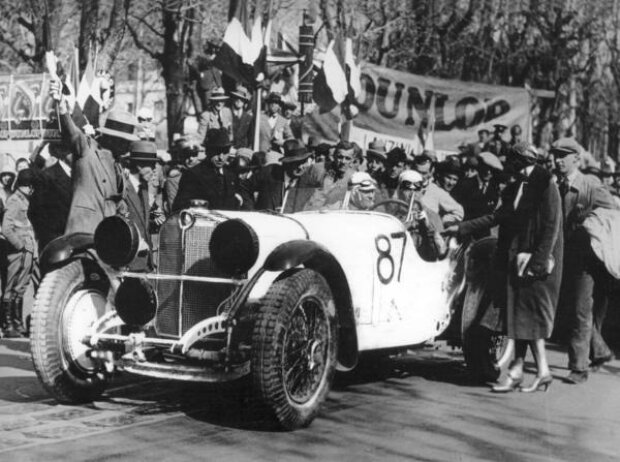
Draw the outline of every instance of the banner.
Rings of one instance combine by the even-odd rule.
[[[25,75],[8,75],[0,76],[0,140],[10,139],[15,140],[51,140],[60,139],[59,124],[54,104],[49,94],[49,74],[27,74]]]
[[[528,91],[523,88],[498,86],[469,82],[442,79],[411,74],[364,63],[362,67],[362,93],[358,100],[360,113],[354,121],[354,126],[387,137],[415,142],[421,122],[429,122],[433,115],[432,106],[434,102],[434,146],[439,151],[456,151],[458,145],[464,142],[470,143],[477,141],[477,131],[483,128],[489,129],[493,133],[493,124],[502,124],[510,127],[517,124],[521,126],[524,139],[530,139],[530,97]]]

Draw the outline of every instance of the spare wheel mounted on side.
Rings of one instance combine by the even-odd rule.
[[[293,270],[273,283],[266,295],[262,299],[252,333],[252,379],[259,397],[275,415],[280,424],[288,430],[308,426],[316,415],[330,388],[336,366],[338,335],[336,309],[332,292],[322,275],[311,269]]]

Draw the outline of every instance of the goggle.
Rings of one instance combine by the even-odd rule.
[[[360,182],[352,185],[352,186],[359,189],[360,191],[367,192],[374,191],[375,189],[375,185],[372,181],[368,180],[364,180]]]
[[[423,182],[418,182],[402,181],[399,188],[407,190],[420,191],[423,187]]]

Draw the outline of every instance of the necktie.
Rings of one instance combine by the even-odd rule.
[[[562,198],[563,200],[568,191],[569,187],[568,179],[567,178],[563,178],[559,184],[559,191]]]

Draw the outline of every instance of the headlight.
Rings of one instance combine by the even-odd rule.
[[[259,250],[259,241],[255,232],[248,224],[241,220],[237,219],[231,219],[218,224],[213,231],[209,248],[211,256],[218,267],[227,273],[232,275],[236,275],[247,272],[254,264],[258,258]]]
[[[190,212],[186,210],[183,210],[179,215],[179,224],[182,230],[183,229],[187,229],[191,227],[194,223],[195,221],[195,216]]]
[[[94,238],[95,249],[102,261],[111,266],[118,267],[128,265],[136,256],[139,248],[140,236],[138,229],[132,221],[120,216],[113,216],[104,219],[97,227],[95,231]]]
[[[115,300],[115,307],[119,316],[126,324],[134,326],[141,326],[147,324],[155,316],[157,306],[156,295],[154,290],[147,280],[135,278],[126,278],[120,285],[116,293]]]

